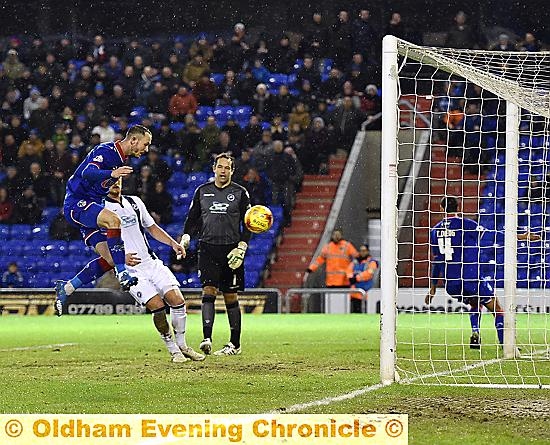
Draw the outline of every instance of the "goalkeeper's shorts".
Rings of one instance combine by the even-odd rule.
[[[215,287],[220,291],[226,293],[233,293],[244,289],[244,263],[238,268],[234,270],[228,266],[228,260],[227,256],[231,250],[237,246],[237,244],[223,245],[215,245],[201,242],[199,246],[198,261],[199,275],[202,287],[209,286]]]

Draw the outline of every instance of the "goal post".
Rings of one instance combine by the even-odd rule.
[[[421,47],[387,35],[383,40],[382,75],[382,123],[381,294],[380,379],[384,385],[400,380],[405,383],[524,387],[550,387],[550,241],[545,234],[550,231],[550,101],[550,52],[529,53]],[[480,280],[493,290],[503,310],[503,319],[485,310],[480,312],[467,303],[449,295],[441,281],[430,306],[423,302],[431,283],[432,252],[430,229],[444,218],[438,204],[445,195],[457,198],[463,216],[475,222],[480,233],[476,262]],[[524,232],[539,233],[541,240],[524,240],[517,235]],[[481,348],[471,344],[471,335],[475,330],[481,338]],[[461,249],[470,247],[464,240]]]

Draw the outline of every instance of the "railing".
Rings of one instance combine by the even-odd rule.
[[[286,291],[283,299],[279,301],[278,313],[283,313],[283,309],[286,313],[290,313],[290,299],[291,295],[302,294],[302,300],[301,311],[302,313],[306,312],[311,294],[320,294],[325,296],[325,298],[321,300],[323,312],[331,312],[331,301],[330,294],[346,294],[349,299],[349,294],[356,293],[361,294],[362,302],[362,313],[367,313],[367,294],[363,289],[357,288],[291,288]]]

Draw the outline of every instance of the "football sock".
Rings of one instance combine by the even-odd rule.
[[[236,348],[240,347],[241,321],[241,314],[238,300],[232,303],[226,304],[227,313],[229,322],[230,330],[230,341]]]
[[[159,333],[161,338],[165,344],[171,355],[180,351],[174,340],[170,330],[164,309],[162,309],[153,313],[153,321],[156,328]]]
[[[203,338],[212,338],[212,333],[215,316],[215,308],[214,304],[216,296],[211,295],[203,294],[202,301],[202,311],[203,333]]]
[[[116,272],[119,273],[126,269],[125,264],[125,254],[124,245],[121,236],[121,229],[108,229],[106,233],[107,240],[107,244],[111,254],[113,261],[115,265]]]
[[[499,312],[495,313],[495,326],[500,344],[503,344],[504,323],[504,317],[503,313]]]
[[[186,319],[187,317],[185,304],[175,307],[170,307],[171,321],[172,326],[175,336],[176,344],[182,349],[187,348],[186,339],[185,341]]]
[[[70,296],[76,289],[80,288],[83,284],[87,284],[101,277],[103,274],[112,269],[112,267],[106,260],[101,257],[98,257],[91,261],[73,278],[65,284],[65,292]]]
[[[473,307],[473,305],[470,309],[470,319],[472,330],[472,332],[477,333],[479,333],[480,328],[480,324],[481,312],[480,307]]]

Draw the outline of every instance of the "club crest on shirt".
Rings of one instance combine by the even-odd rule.
[[[94,156],[93,161],[98,162],[103,162],[103,156],[101,155],[99,155],[95,157]]]
[[[78,200],[77,206],[81,208],[85,207],[87,203],[85,200],[80,200],[79,202]]]
[[[231,202],[235,200],[235,196],[231,193],[227,195],[227,200]]]

